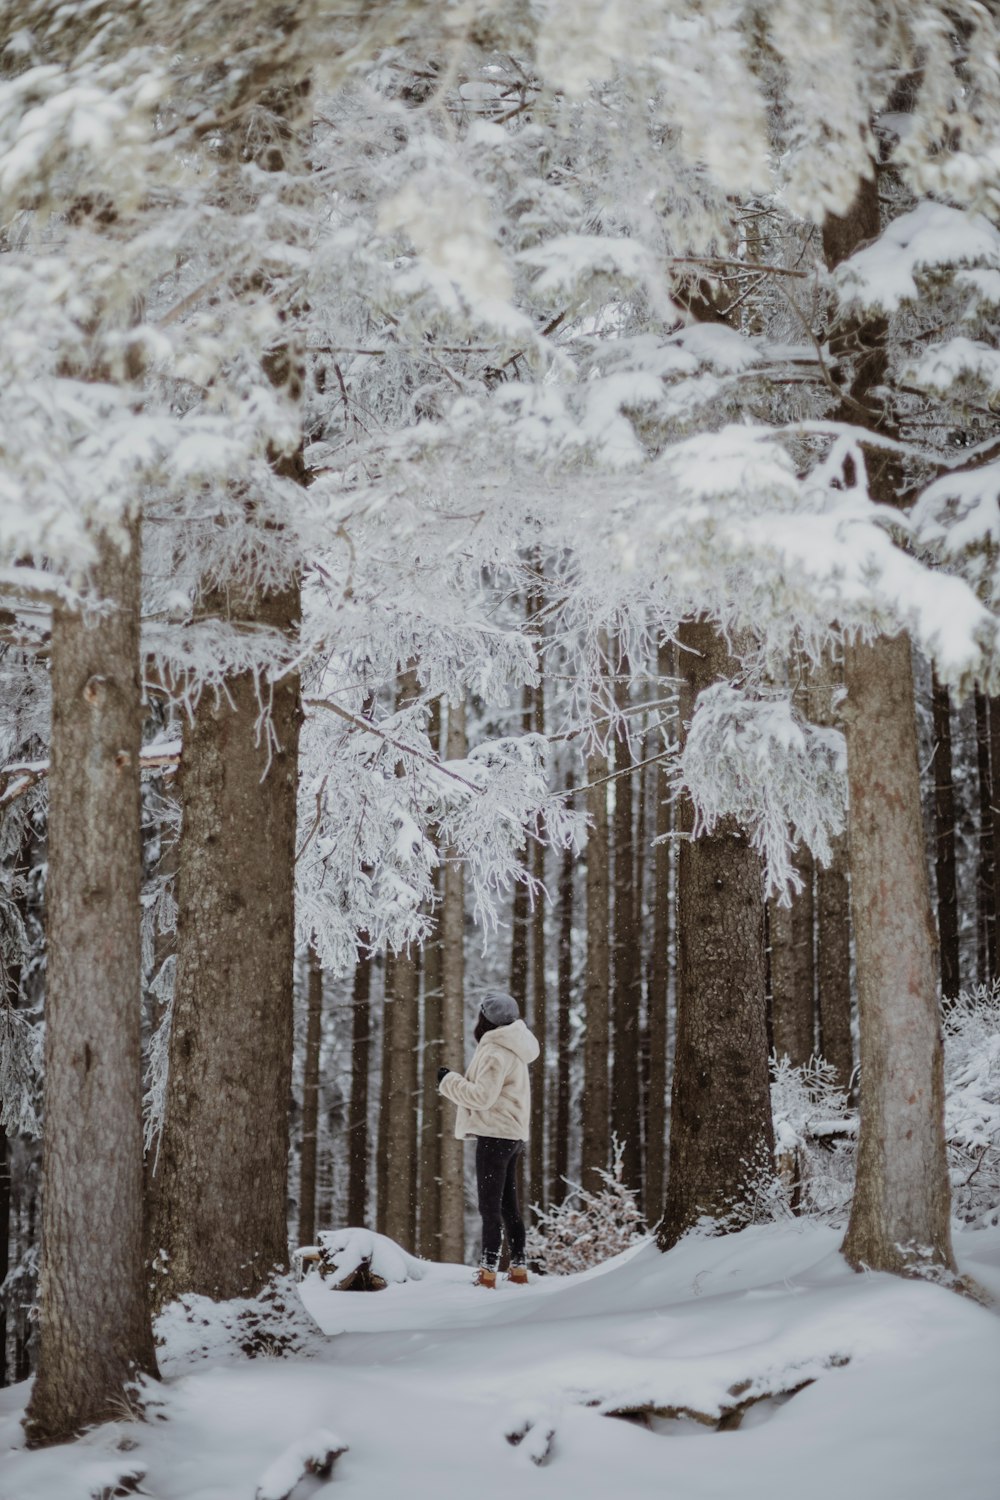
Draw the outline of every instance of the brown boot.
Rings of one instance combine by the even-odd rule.
[[[508,1280],[511,1284],[524,1286],[528,1284],[528,1279],[527,1268],[522,1265],[512,1265],[509,1270],[508,1276]]]
[[[484,1267],[480,1267],[475,1278],[474,1285],[492,1289],[496,1289],[496,1271],[488,1269]]]

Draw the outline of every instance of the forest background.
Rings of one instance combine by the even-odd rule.
[[[458,1261],[472,1248],[462,1158],[434,1089],[438,1065],[462,1065],[478,992],[501,982],[543,1039],[525,1192],[544,1211],[613,1166],[665,1250],[690,1230],[727,1230],[770,1212],[819,1212],[845,1224],[849,1263],[956,1283],[951,1223],[995,1220],[1000,1192],[996,1019],[1000,742],[996,657],[1000,251],[1000,73],[994,8],[974,3],[473,4],[61,5],[25,0],[0,22],[0,296],[4,325],[0,430],[0,891],[4,1380],[38,1372],[26,1426],[40,1444],[108,1415],[139,1373],[156,1373],[150,1312],[191,1291],[222,1299],[257,1294],[299,1242],[334,1224],[374,1225],[411,1251]],[[941,1007],[951,1046],[946,1108]]]

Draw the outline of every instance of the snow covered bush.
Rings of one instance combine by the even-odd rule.
[[[528,1231],[526,1249],[528,1261],[544,1273],[567,1274],[590,1269],[638,1243],[646,1236],[647,1227],[637,1204],[635,1191],[622,1182],[624,1144],[615,1138],[612,1170],[598,1170],[604,1185],[596,1192],[571,1183],[571,1191],[562,1203],[546,1211],[534,1209],[535,1219]]]
[[[1000,1223],[1000,983],[964,991],[948,1010],[944,1019],[945,1089],[945,1121],[954,1216],[964,1224],[982,1226]]]

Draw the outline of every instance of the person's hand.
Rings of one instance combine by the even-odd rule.
[[[443,1078],[451,1071],[448,1067],[440,1066],[437,1071],[437,1076],[438,1086],[442,1082]]]

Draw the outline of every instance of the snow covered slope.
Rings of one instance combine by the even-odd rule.
[[[835,1232],[795,1223],[753,1228],[725,1239],[688,1239],[664,1257],[649,1243],[592,1272],[488,1292],[473,1287],[465,1267],[429,1266],[424,1277],[374,1294],[333,1293],[312,1277],[302,1285],[303,1301],[331,1338],[313,1358],[200,1361],[165,1347],[164,1368],[174,1373],[157,1393],[159,1420],[108,1427],[70,1447],[29,1454],[17,1448],[26,1387],[0,1393],[0,1497],[4,1500],[84,1500],[126,1467],[143,1470],[142,1492],[162,1500],[251,1500],[311,1446],[347,1446],[328,1479],[305,1478],[293,1496],[337,1500],[501,1500],[542,1495],[559,1500],[603,1500],[616,1495],[684,1500],[777,1500],[802,1493],[812,1500],[973,1500],[993,1494],[1000,1465],[1000,1319],[941,1287],[849,1273],[837,1253]],[[957,1248],[965,1270],[1000,1294],[1000,1230],[961,1234]],[[613,1410],[649,1406],[690,1412],[643,1426],[605,1414]],[[703,1422],[757,1396],[737,1430],[718,1432]]]

